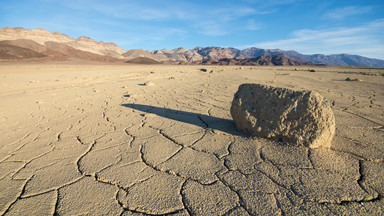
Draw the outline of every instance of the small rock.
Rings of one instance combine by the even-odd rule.
[[[151,117],[155,117],[156,115],[152,113],[144,113],[146,114],[142,114],[140,115],[147,118]]]
[[[326,147],[329,148],[333,137],[335,133],[335,119],[329,102],[317,92],[309,91],[296,91],[288,89],[272,87],[258,84],[241,84],[234,97],[230,111],[237,128],[251,135],[270,139],[292,145],[303,145],[310,148]]]
[[[349,77],[344,80],[346,81],[355,81],[362,82],[362,80],[358,78],[351,78]]]
[[[152,82],[147,82],[143,84],[146,86],[154,86],[156,85]]]
[[[312,69],[308,72],[317,72],[313,69]]]
[[[202,68],[201,70],[200,68],[200,71],[205,72],[207,72],[207,69]]]

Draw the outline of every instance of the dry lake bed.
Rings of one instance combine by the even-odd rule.
[[[384,215],[384,68],[324,67],[198,66],[147,65],[12,64],[2,63],[0,70],[0,215]],[[241,83],[257,83],[300,90],[316,90],[330,102],[336,121],[336,133],[330,149],[323,148],[311,149],[299,146],[289,146],[262,138],[253,138],[237,130],[229,111],[234,94]]]

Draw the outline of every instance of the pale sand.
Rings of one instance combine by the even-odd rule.
[[[384,72],[380,69],[345,68],[263,67],[175,66],[95,65],[35,64],[23,65],[1,64],[0,72],[0,215],[140,215],[144,214],[201,215],[272,215],[276,214],[295,215],[384,215],[384,76],[373,76]],[[298,89],[316,90],[330,101],[336,118],[337,131],[330,150],[283,146],[265,139],[252,139],[236,129],[229,113],[230,105],[234,94],[241,83],[259,83]],[[362,82],[345,82],[346,77],[357,78]],[[208,72],[201,72],[200,68],[206,68]],[[308,69],[316,69],[314,74]]]

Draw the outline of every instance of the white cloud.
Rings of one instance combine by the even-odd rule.
[[[321,53],[322,54],[333,54],[346,53],[366,56],[368,57],[384,59],[384,39],[382,36],[384,33],[384,19],[380,19],[355,27],[343,28],[323,29],[319,30],[307,29],[297,30],[292,33],[290,38],[274,41],[266,41],[242,47],[257,47],[270,49],[275,48],[286,50],[294,50],[302,53],[309,54]]]
[[[346,6],[348,7],[338,8],[334,9],[324,14],[326,18],[337,19],[342,19],[349,16],[353,16],[363,14],[365,14],[370,12],[374,9],[373,8],[372,6],[363,6],[365,7],[359,6]]]

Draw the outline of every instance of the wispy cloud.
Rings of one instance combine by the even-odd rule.
[[[274,41],[269,41],[257,43],[243,47],[277,48],[285,50],[293,50],[304,53],[309,54],[321,53],[324,54],[333,54],[344,53],[362,55],[370,57],[384,59],[384,39],[382,36],[384,33],[384,19],[380,19],[355,27],[343,28],[321,29],[322,30],[304,29],[295,31],[292,33],[290,38]]]
[[[120,31],[113,32],[109,32],[115,35],[119,35],[119,39],[113,40],[113,42],[119,45],[126,46],[130,46],[135,48],[139,48],[151,50],[153,46],[157,46],[158,43],[165,40],[166,38],[171,37],[174,35],[177,35],[182,36],[186,34],[186,32],[182,30],[174,28],[157,28],[159,29],[154,29],[149,32],[144,31],[136,32],[125,32],[127,31],[119,32]],[[125,37],[121,37],[122,34]],[[143,47],[143,44],[145,44],[145,47]],[[140,36],[137,35],[140,34]],[[165,47],[160,47],[163,48]]]
[[[264,7],[266,6],[271,7],[277,6],[291,4],[299,1],[301,0],[242,0],[245,2],[251,3],[255,3],[260,5]]]
[[[262,24],[258,22],[257,23],[254,19],[250,19],[246,21],[245,27],[246,29],[251,31],[260,30],[262,28]]]
[[[165,3],[160,5],[157,1],[150,1],[146,2],[147,4],[143,2],[126,0],[127,1],[117,0],[113,1],[91,0],[68,1],[46,0],[47,1],[57,2],[65,7],[82,12],[82,11],[88,13],[93,12],[105,15],[106,18],[111,18],[111,17],[123,19],[140,20],[157,20],[159,21],[169,19],[172,17],[177,18],[177,12],[176,8],[172,8],[172,6]]]
[[[373,9],[373,7],[371,6],[347,6],[342,8],[338,8],[328,11],[325,15],[324,14],[325,18],[338,19],[342,19],[347,17],[352,16],[370,13]]]
[[[229,34],[229,33],[224,26],[220,23],[213,21],[203,21],[199,23],[197,23],[193,26],[196,30],[198,32],[205,35],[212,36],[221,36]]]
[[[264,14],[265,11],[257,10],[244,4],[223,3],[214,5],[197,3],[181,0],[177,1],[163,0],[165,1],[150,0],[146,1],[120,0],[111,1],[107,2],[102,0],[89,0],[69,1],[45,0],[43,1],[55,2],[80,13],[84,12],[84,14],[95,13],[104,15],[105,19],[116,19],[122,22],[130,23],[137,22],[142,22],[142,25],[153,25],[153,23],[166,23],[175,25],[179,25],[185,28],[191,27],[198,33],[209,36],[221,36],[229,34],[235,29],[231,26],[232,22],[236,21],[255,14]]]
[[[196,29],[199,33],[210,36],[221,36],[229,34],[238,29],[238,26],[233,27],[233,23],[245,17],[247,17],[257,13],[253,8],[247,7],[231,6],[224,7],[213,9],[205,8],[197,8],[192,12],[199,15],[197,16],[188,18],[187,21],[193,24],[194,29]]]
[[[217,18],[215,19],[228,21],[255,14],[259,12],[254,9],[250,7],[242,6],[233,6],[232,5],[228,6],[214,9],[207,8],[202,11],[204,13],[200,13],[200,15],[207,16],[207,15],[211,17],[211,18],[215,17]],[[206,15],[203,14],[206,13]]]

